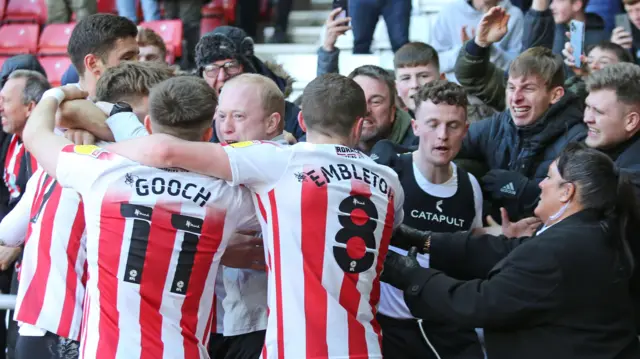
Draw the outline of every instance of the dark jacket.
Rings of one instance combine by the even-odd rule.
[[[497,114],[488,119],[471,124],[468,133],[463,142],[458,158],[474,159],[486,163],[490,169],[498,169],[518,172],[530,180],[525,191],[528,198],[518,198],[516,206],[504,204],[512,218],[532,213],[539,194],[538,183],[544,179],[549,165],[569,142],[582,140],[586,134],[586,127],[583,122],[583,110],[579,99],[568,91],[558,102],[552,105],[542,117],[532,125],[520,127],[515,127],[509,110]]]
[[[590,46],[595,45],[603,41],[608,41],[611,35],[605,31],[605,21],[599,15],[592,13],[586,13],[584,45],[583,51],[585,52]],[[562,55],[561,54],[565,44],[568,40],[565,33],[569,31],[569,26],[565,24],[556,24],[555,31],[554,40],[552,49],[554,53]]]
[[[616,235],[615,226],[604,227],[598,213],[586,210],[566,218],[533,238],[510,240],[504,237],[485,236],[472,237],[465,233],[434,236],[431,243],[430,268],[419,269],[410,279],[411,283],[405,293],[405,301],[414,315],[420,318],[444,318],[466,328],[484,327],[486,353],[490,359],[636,359],[640,357],[640,351],[632,317],[632,305],[628,290],[630,281],[619,270],[619,254],[611,245],[611,236]],[[451,278],[438,270],[452,275],[456,273],[481,279],[462,281]]]
[[[636,202],[640,207],[640,133],[637,133],[634,137],[622,144],[611,149],[602,151],[607,154],[614,160],[620,171],[626,174],[635,188],[636,198]],[[634,275],[631,282],[631,290],[636,308],[636,317],[635,317],[638,334],[640,336],[640,238],[630,238],[629,241],[630,246],[636,257],[636,265]]]

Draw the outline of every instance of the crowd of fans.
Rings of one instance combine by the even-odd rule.
[[[1,153],[4,163],[0,200],[0,290],[18,295],[0,336],[7,358],[343,358],[549,358],[640,359],[640,240],[640,139],[640,0],[624,0],[626,15],[616,16],[617,26],[610,31],[600,15],[585,12],[587,0],[532,0],[525,13],[507,0],[455,0],[437,16],[430,44],[408,41],[410,2],[349,2],[349,16],[340,18],[341,9],[332,10],[326,22],[324,41],[318,51],[318,75],[294,102],[287,101],[293,80],[282,67],[255,57],[253,37],[239,27],[221,26],[195,41],[193,73],[168,66],[166,45],[154,31],[137,27],[134,12],[124,0],[117,2],[123,16],[96,14],[80,17],[67,46],[72,65],[59,88],[51,88],[37,57],[21,54],[4,62],[0,75]],[[371,23],[381,15],[387,20],[394,55],[393,70],[364,64],[345,76],[339,76],[337,38],[353,28],[355,53],[369,52]],[[585,54],[574,53],[567,29],[571,20],[586,21]],[[142,1],[146,20],[159,16],[153,1]]]

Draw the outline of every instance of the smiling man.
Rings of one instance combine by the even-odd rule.
[[[374,65],[364,65],[353,70],[348,77],[354,80],[364,91],[367,103],[367,112],[363,122],[362,131],[358,148],[365,153],[369,153],[374,145],[382,139],[387,139],[397,144],[407,146],[415,144],[416,138],[411,129],[411,116],[406,112],[396,108],[396,99],[397,93],[395,80],[391,74],[382,68]]]
[[[538,183],[545,177],[549,164],[560,152],[568,142],[583,139],[586,132],[582,119],[582,104],[577,96],[563,88],[564,74],[562,61],[553,55],[550,49],[535,46],[522,53],[510,66],[506,94],[507,110],[482,121],[472,124],[462,146],[459,157],[484,161],[491,169],[482,179],[484,193],[489,199],[493,208],[506,207],[510,218],[523,218],[531,214],[539,194]]]

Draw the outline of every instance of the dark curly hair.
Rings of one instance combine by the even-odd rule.
[[[413,97],[416,104],[416,112],[423,102],[430,101],[437,105],[437,104],[444,103],[450,105],[462,107],[466,109],[469,104],[466,92],[463,87],[455,83],[444,80],[438,80],[425,84]]]

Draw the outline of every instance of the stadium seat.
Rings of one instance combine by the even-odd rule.
[[[47,17],[47,9],[45,0],[9,0],[6,10],[5,17],[5,22],[33,22],[41,24],[46,23]]]
[[[47,73],[47,77],[52,87],[60,86],[62,77],[64,73],[71,64],[71,60],[66,56],[46,56],[37,58]]]
[[[156,32],[164,41],[168,51],[176,57],[181,57],[182,53],[182,45],[183,35],[182,20],[160,20],[162,21],[141,22],[140,27],[148,28]]]
[[[5,10],[6,10],[7,0],[0,0],[0,21],[4,20]]]
[[[35,24],[7,24],[0,27],[0,55],[13,55],[29,53],[34,54],[36,53],[37,49],[39,30],[39,25]]]
[[[46,26],[41,34],[38,49],[38,55],[65,55],[67,52],[67,46],[74,27],[75,27],[75,23],[69,23],[67,24],[51,24]]]
[[[224,8],[223,1],[219,0],[214,0],[202,6],[202,13],[203,17],[215,17],[224,16]]]
[[[201,21],[201,36],[211,31],[220,26],[226,25],[226,21],[225,20],[222,16],[217,16],[219,17],[203,17]]]
[[[111,13],[116,14],[118,13],[115,0],[97,0],[97,12],[100,13]]]

